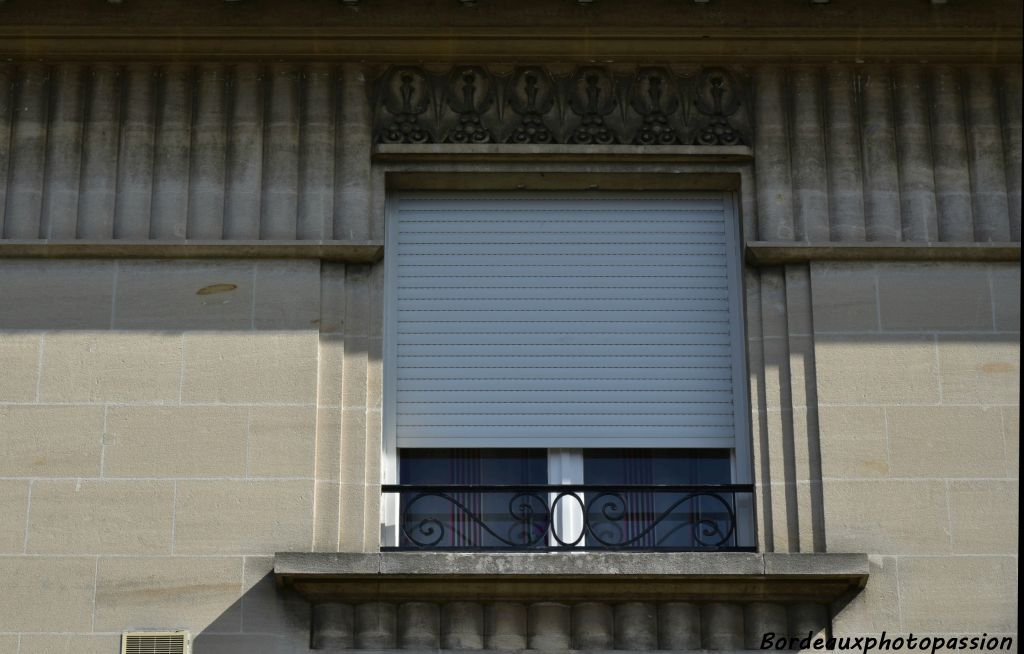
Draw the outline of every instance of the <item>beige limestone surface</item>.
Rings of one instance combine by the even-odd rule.
[[[368,372],[376,370],[380,341],[368,332],[368,318],[379,306],[370,269],[308,261],[0,261],[0,559],[0,652],[113,652],[121,631],[136,628],[186,629],[199,638],[197,651],[307,651],[308,605],[282,594],[269,575],[274,551],[371,547],[376,538],[377,481],[367,487],[366,451],[379,450],[379,437],[366,432],[379,422],[379,391],[367,393]],[[347,425],[345,450],[341,445],[342,421]]]
[[[1018,521],[1019,393],[1019,265],[1009,264],[817,264],[811,266],[826,534],[828,551],[863,551],[871,554],[872,570],[866,591],[837,613],[832,627],[837,633],[872,634],[882,630],[928,634],[1016,634],[1017,628]]]

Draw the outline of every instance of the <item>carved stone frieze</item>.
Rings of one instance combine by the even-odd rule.
[[[716,66],[682,71],[656,66],[641,67],[625,72],[602,66],[583,66],[564,74],[538,66],[523,66],[499,73],[477,65],[461,65],[442,72],[407,66],[389,68],[376,79],[371,94],[374,111],[374,138],[377,143],[398,144],[444,143],[469,144],[500,143],[534,144],[645,145],[746,145],[751,143],[749,82],[745,74]]]

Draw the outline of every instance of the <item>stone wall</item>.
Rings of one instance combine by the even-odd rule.
[[[0,580],[0,652],[115,652],[118,632],[131,627],[182,627],[198,635],[199,652],[305,652],[309,644],[309,605],[273,585],[272,556],[277,550],[371,552],[378,549],[381,466],[382,267],[311,260],[184,260],[0,260]],[[476,172],[511,179],[530,175],[582,179],[730,179],[740,212],[746,242],[909,244],[929,252],[936,243],[1020,243],[1020,63],[821,65],[807,61],[729,67],[749,83],[751,143],[728,152],[626,150],[584,149],[552,156],[496,144],[485,161],[444,142],[425,158],[374,158],[373,104],[365,90],[387,65],[241,61],[103,63],[18,61],[0,64],[0,249],[7,257],[25,242],[272,242],[381,241],[389,175],[435,173],[468,185]],[[866,591],[832,610],[834,632],[1016,633],[1019,325],[1019,263],[817,263],[747,268],[745,277],[752,448],[759,552],[867,552],[873,567]],[[587,610],[608,624],[620,610],[597,598]],[[431,604],[406,610],[439,617],[445,609]],[[562,22],[580,21],[563,7],[550,14]],[[785,607],[762,609],[782,621]]]
[[[270,573],[274,551],[320,549],[357,551],[377,547],[378,480],[366,478],[379,452],[379,399],[379,363],[379,320],[374,322],[374,275],[364,267],[288,261],[99,261],[0,261],[0,359],[4,373],[0,385],[0,570],[6,586],[0,597],[0,652],[16,652],[20,632],[21,652],[85,651],[114,652],[122,629],[159,626],[186,628],[210,642],[228,640],[240,651],[292,651],[308,639],[308,604],[279,601]]]
[[[380,465],[380,267],[285,261],[7,261],[2,264],[0,355],[5,373],[0,383],[4,454],[0,464],[0,565],[9,590],[0,597],[0,646],[21,653],[65,647],[111,652],[120,631],[132,627],[183,627],[199,635],[200,651],[306,651],[310,611],[305,601],[275,588],[270,571],[274,551],[373,551],[377,548]],[[760,551],[868,552],[873,563],[868,588],[849,603],[833,607],[833,632],[1015,633],[1019,372],[1019,267],[1013,264],[815,263],[747,272],[747,300]]]
[[[964,634],[1015,634],[1018,629],[1016,599],[1019,460],[1020,270],[1018,265],[820,264],[811,267],[819,426],[825,513],[824,532],[828,551],[862,551],[871,554],[871,574],[866,591],[835,616],[834,629],[845,634],[901,633]]]

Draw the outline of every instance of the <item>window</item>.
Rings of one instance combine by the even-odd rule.
[[[461,548],[590,546],[683,549],[709,547],[745,547],[749,536],[735,517],[749,506],[746,404],[735,220],[727,194],[413,194],[390,198],[386,247],[388,287],[385,354],[385,459],[401,499],[384,505],[386,545]],[[432,529],[428,537],[411,537],[411,524]]]

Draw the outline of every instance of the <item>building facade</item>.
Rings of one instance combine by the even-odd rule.
[[[119,652],[125,632],[142,633],[134,647],[173,647],[175,635],[147,644],[144,632],[186,632],[194,652],[756,650],[790,637],[973,639],[1017,649],[1021,168],[1021,4],[1008,1],[793,2],[553,0],[487,2],[133,0],[96,2],[6,0],[0,3],[0,571],[0,653]]]

